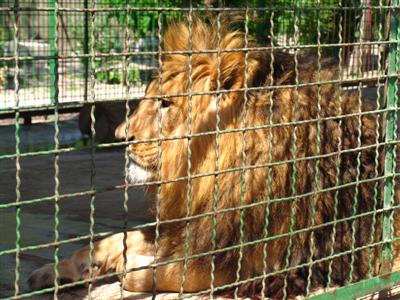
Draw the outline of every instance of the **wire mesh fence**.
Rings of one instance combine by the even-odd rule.
[[[217,1],[41,0],[0,2],[0,117],[7,120],[5,130],[12,130],[11,147],[0,147],[1,196],[0,201],[1,231],[5,241],[0,251],[4,271],[0,271],[0,296],[6,299],[19,299],[51,293],[57,299],[67,288],[84,286],[90,298],[103,279],[119,275],[121,299],[127,291],[174,292],[174,298],[206,297],[291,299],[297,296],[316,299],[352,299],[399,284],[399,248],[397,136],[400,57],[400,3],[396,0],[230,1],[226,3]],[[79,111],[79,131],[86,137],[65,138],[65,124],[78,125],[76,119],[65,121],[64,112]],[[135,198],[144,191],[152,200],[150,221],[143,219]],[[20,120],[37,114],[51,114],[50,121],[38,127],[24,126]],[[76,230],[66,225],[65,211],[72,211],[85,225]],[[44,188],[38,192],[25,177],[33,166]],[[47,140],[43,147],[30,147],[27,132],[37,131],[37,140]],[[82,165],[80,172],[69,176],[68,159]],[[99,217],[99,212],[118,212],[113,220]],[[29,226],[36,226],[39,238],[30,237]],[[29,269],[24,266],[39,258]],[[10,170],[16,175],[8,180]],[[51,263],[40,268],[43,261]]]

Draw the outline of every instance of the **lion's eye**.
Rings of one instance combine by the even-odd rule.
[[[167,108],[173,104],[171,103],[173,102],[169,101],[162,99],[161,102],[161,107],[163,108]]]

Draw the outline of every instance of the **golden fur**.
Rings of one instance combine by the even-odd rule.
[[[229,51],[246,47],[244,35],[223,25],[219,41],[215,25],[196,19],[193,24],[191,50],[189,43],[189,26],[183,23],[172,24],[164,35],[161,75],[150,83],[146,95],[130,118],[128,124],[122,124],[116,131],[117,137],[135,139],[129,147],[133,163],[151,172],[154,180],[169,181],[160,186],[158,216],[161,223],[158,256],[161,260],[182,259],[186,250],[190,256],[236,246],[232,249],[219,251],[214,255],[216,286],[235,282],[240,259],[239,281],[266,273],[277,272],[274,276],[266,277],[267,295],[280,297],[286,274],[289,281],[288,285],[290,294],[303,294],[308,276],[313,288],[326,286],[330,271],[333,285],[342,285],[350,281],[357,281],[377,272],[380,247],[369,247],[351,254],[350,250],[381,240],[381,213],[371,214],[343,221],[331,222],[377,209],[382,208],[381,190],[384,180],[369,180],[382,175],[382,147],[378,148],[374,145],[382,140],[382,134],[377,140],[376,131],[382,131],[382,115],[357,113],[374,110],[374,106],[347,92],[341,94],[339,84],[303,85],[309,83],[339,79],[337,62],[323,59],[319,73],[316,56],[298,54],[296,67],[294,55],[273,51],[273,59],[270,51]],[[187,260],[188,268],[184,291],[195,291],[209,288],[212,255]],[[161,269],[160,273],[168,279],[158,278],[158,290],[179,290],[183,263],[175,263]],[[150,290],[151,273],[130,272],[124,286],[132,290]],[[141,251],[147,255],[153,255],[154,230],[130,233],[142,241],[140,245],[129,249],[129,254]],[[162,137],[171,138],[160,142],[136,142],[159,137],[160,121]],[[187,217],[195,217],[188,222],[184,220],[169,223],[164,221]],[[121,249],[111,253],[119,259],[120,267],[122,258]],[[116,263],[100,272],[119,269]],[[43,274],[43,270],[31,277],[32,283]],[[217,135],[217,110],[219,116],[218,129],[223,131]],[[271,85],[280,86],[276,89],[263,88]],[[155,194],[157,187],[153,186],[149,192]],[[267,242],[255,242],[268,236]],[[211,49],[214,53],[198,53]],[[278,270],[292,268],[289,273]],[[300,88],[289,87],[297,82]],[[267,127],[271,122],[280,126]],[[195,94],[188,99],[187,92]],[[221,49],[219,59],[216,49]],[[186,225],[190,234],[186,237]],[[189,56],[188,50],[196,51]],[[245,93],[244,87],[251,88]],[[335,258],[326,258],[334,254]]]

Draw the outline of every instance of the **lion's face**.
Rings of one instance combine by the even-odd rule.
[[[189,96],[170,96],[188,92],[182,88],[181,74],[177,76],[160,84],[158,78],[154,79],[148,86],[143,100],[141,100],[135,112],[130,116],[128,121],[120,125],[115,132],[118,138],[124,139],[127,134],[128,139],[135,141],[129,147],[130,165],[129,169],[131,181],[138,182],[148,181],[157,170],[159,163],[159,158],[164,157],[169,153],[168,149],[172,147],[177,150],[176,156],[185,156],[187,145],[187,134],[198,132],[201,121],[205,119],[210,120],[215,118],[215,97],[209,96],[190,96],[191,106],[189,108]],[[201,91],[207,88],[207,84],[201,83]],[[189,120],[189,110],[191,110],[191,117]]]
[[[181,176],[185,176],[190,162],[192,174],[196,172],[196,166],[206,159],[210,162],[214,159],[215,145],[215,131],[217,127],[217,106],[220,119],[219,129],[228,128],[236,120],[240,120],[240,101],[243,97],[242,92],[233,92],[217,93],[218,90],[224,90],[237,89],[243,86],[244,69],[243,64],[244,54],[240,52],[228,52],[220,53],[220,60],[215,52],[208,53],[197,53],[191,54],[169,53],[162,56],[162,63],[159,74],[147,87],[145,96],[127,122],[120,125],[116,131],[116,138],[134,140],[129,146],[129,150],[131,161],[129,170],[131,181],[136,182],[148,181],[156,174],[160,174],[161,179],[171,179]],[[239,33],[233,32],[218,42],[215,32],[209,33],[209,27],[202,23],[194,24],[192,50],[214,50],[219,47],[223,49],[239,48],[243,46],[243,42]],[[164,35],[163,50],[169,52],[188,51],[189,36],[187,27],[177,26],[169,29]],[[203,168],[203,172],[213,170]],[[188,154],[192,157],[188,163]],[[216,69],[219,63],[221,70]]]

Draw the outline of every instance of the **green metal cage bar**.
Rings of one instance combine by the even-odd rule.
[[[324,293],[319,295],[311,296],[310,299],[315,300],[335,300],[339,299],[348,300],[354,299],[374,293],[387,288],[390,288],[398,284],[400,280],[400,272],[396,272],[396,273],[368,279],[343,287],[334,288],[333,290],[324,292]]]
[[[49,14],[49,31],[50,53],[51,57],[49,61],[50,67],[50,92],[51,106],[55,106],[58,101],[57,97],[58,97],[57,93],[58,75],[58,53],[57,49],[58,45],[56,45],[57,41],[56,36],[58,35],[57,31],[58,27],[57,28],[56,12],[58,9],[58,3],[54,0],[49,0],[49,6],[53,9]]]
[[[399,75],[400,69],[400,44],[392,44],[389,48],[389,74],[395,74]],[[398,82],[398,78],[394,77],[388,80],[387,108],[397,108],[399,99],[398,90],[399,92]],[[397,118],[397,110],[388,113],[386,118],[386,134],[385,141],[389,142],[395,139],[397,135],[395,131]],[[385,154],[385,174],[390,175],[394,174],[396,166],[395,159],[396,155],[395,150],[396,149],[395,145],[388,145]],[[394,191],[394,177],[389,177],[385,180],[384,193],[384,208],[389,208],[393,205]],[[400,13],[397,11],[391,13],[390,28],[390,40],[398,39],[400,28]],[[393,219],[392,221],[393,212],[388,211],[388,212],[384,214],[383,225],[383,240],[389,240],[393,234],[392,229]],[[390,270],[392,261],[392,243],[386,243],[383,248],[383,253],[382,272],[387,272]],[[400,2],[398,0],[393,0],[391,4],[399,6]]]
[[[18,110],[19,104],[19,58],[18,60],[19,53],[18,49],[19,41],[19,32],[18,28],[19,16],[19,4],[18,0],[14,0],[13,21],[13,30],[14,28],[13,37],[14,48],[15,68],[14,81],[15,104],[17,108],[15,112],[15,151],[16,157],[15,161],[16,165],[16,171],[15,175],[16,179],[15,196],[15,202],[18,203],[21,199],[21,195],[20,191],[21,181],[20,172],[21,174],[20,155],[20,128],[19,119],[20,115]],[[20,291],[20,273],[20,262],[21,222],[21,209],[17,204],[15,213],[16,225],[15,254],[15,271],[14,292],[14,296],[18,296]]]

